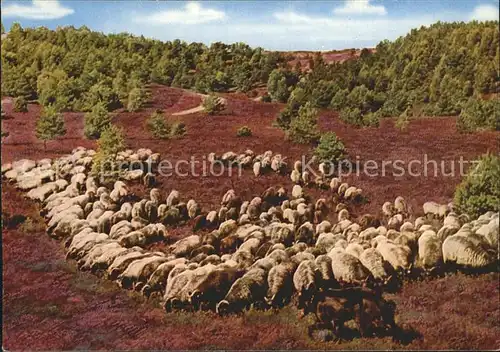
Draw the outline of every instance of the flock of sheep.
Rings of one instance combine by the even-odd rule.
[[[176,190],[164,194],[152,187],[148,198],[138,199],[131,195],[125,182],[118,180],[108,189],[89,173],[95,151],[79,147],[69,155],[55,160],[45,159],[37,161],[25,160],[2,166],[2,176],[27,193],[27,197],[42,203],[48,234],[64,241],[68,257],[76,260],[81,270],[91,270],[117,282],[121,287],[140,291],[147,297],[161,297],[166,310],[212,309],[221,314],[241,311],[250,306],[279,308],[295,300],[299,308],[307,308],[321,293],[341,287],[374,287],[392,289],[398,286],[403,278],[413,277],[416,272],[434,273],[457,268],[497,271],[499,215],[489,212],[473,220],[453,212],[452,205],[440,205],[432,202],[424,203],[425,216],[414,218],[402,197],[382,205],[383,219],[367,214],[355,219],[350,214],[348,204],[362,194],[361,190],[335,178],[328,181],[321,175],[321,184],[330,189],[333,197],[310,199],[302,187],[312,182],[301,168],[300,162],[296,162],[290,175],[295,184],[289,195],[284,187],[270,187],[261,195],[244,202],[233,189],[223,195],[220,209],[204,212],[195,200],[184,201]],[[256,157],[249,151],[241,156],[250,165],[280,171],[284,166],[282,155],[265,154]],[[121,153],[118,158],[125,163],[156,163],[160,156],[146,149]],[[167,229],[192,220],[194,233],[173,243]],[[165,251],[152,252],[144,248],[156,241],[171,243]],[[142,178],[148,186],[155,175],[143,174],[132,179]],[[225,153],[222,160],[237,160],[240,156]]]

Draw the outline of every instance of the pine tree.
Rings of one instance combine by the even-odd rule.
[[[317,141],[319,137],[319,132],[317,126],[317,111],[309,102],[300,108],[296,117],[291,120],[290,126],[287,132],[288,138],[296,143],[305,144]]]
[[[90,139],[94,139],[99,138],[103,130],[110,126],[111,122],[111,117],[107,111],[105,103],[99,103],[93,107],[91,112],[86,113],[84,119],[84,133],[86,137]]]
[[[46,141],[54,139],[65,134],[66,132],[63,118],[61,114],[57,112],[55,108],[51,105],[43,108],[42,112],[36,123],[36,130],[35,130],[37,138],[43,140],[44,144],[44,150],[46,150]]]
[[[97,152],[94,156],[92,171],[93,174],[101,177],[105,180],[109,178],[116,178],[119,174],[121,170],[119,170],[116,164],[116,157],[119,152],[125,149],[125,142],[122,129],[114,125],[111,125],[102,132],[97,144],[98,144]]]

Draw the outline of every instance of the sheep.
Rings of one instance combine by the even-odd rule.
[[[283,262],[271,268],[268,275],[267,280],[268,291],[265,300],[268,305],[272,307],[279,307],[287,305],[290,301],[293,290],[293,276],[297,266],[294,262]]]
[[[371,275],[369,271],[361,262],[358,258],[352,255],[334,248],[327,254],[332,260],[332,269],[335,279],[340,282],[346,283],[350,283],[359,284],[363,282]]]
[[[368,269],[375,280],[385,283],[389,282],[391,278],[392,267],[386,264],[382,255],[376,248],[367,248],[360,254],[359,259],[363,266]]]
[[[255,268],[250,270],[241,277],[235,281],[224,298],[216,306],[216,312],[220,315],[224,315],[233,312],[238,312],[248,307],[253,303],[263,301],[267,291],[267,272],[264,270],[259,268]]]
[[[237,222],[234,220],[230,219],[223,222],[219,225],[219,229],[218,230],[219,233],[221,238],[223,238],[235,232],[238,228]]]
[[[310,185],[311,181],[311,176],[309,172],[307,171],[303,171],[301,176],[301,180],[303,185],[306,186]]]
[[[180,202],[180,196],[178,191],[174,190],[173,189],[167,197],[166,202],[167,207],[169,207],[169,208],[176,205]]]
[[[399,196],[395,199],[394,204],[394,208],[398,213],[405,214],[408,212],[407,204],[404,198],[400,196]]]
[[[318,283],[319,279],[318,270],[315,264],[314,260],[306,260],[301,262],[295,271],[293,277],[293,284],[296,291],[298,295],[298,308],[302,309],[308,306],[313,297],[316,292],[318,287]]]
[[[199,213],[201,210],[199,206],[194,199],[190,199],[187,204],[188,214],[189,218],[192,219],[196,217]]]
[[[361,189],[354,186],[351,186],[347,188],[344,195],[344,199],[348,201],[349,200],[355,200],[361,195],[362,191]]]
[[[295,234],[295,242],[304,242],[311,245],[314,239],[314,234],[315,234],[313,226],[310,222],[304,222],[298,229]]]
[[[496,218],[492,218],[488,223],[483,225],[476,230],[476,234],[483,236],[487,241],[491,247],[495,249],[498,248],[498,243],[499,223],[499,219],[497,216]]]
[[[150,276],[157,268],[161,264],[167,261],[167,257],[163,256],[156,255],[152,255],[152,256],[136,260],[130,263],[128,267],[117,277],[118,282],[121,288],[129,289],[136,288],[142,288],[145,283]],[[133,285],[136,284],[136,287]]]
[[[149,188],[153,187],[156,183],[156,179],[155,175],[151,172],[147,172],[143,177],[142,181],[144,186],[148,187]]]
[[[466,236],[459,234],[455,234],[445,239],[442,245],[443,257],[444,264],[454,264],[464,268],[479,269],[483,269],[495,263],[496,259],[497,259],[492,250],[486,249],[482,243],[474,243],[474,241],[470,236]]]
[[[442,263],[443,259],[442,242],[435,232],[431,230],[427,230],[418,239],[418,255],[420,264],[424,269],[428,270],[432,270],[437,269],[440,264]]]
[[[271,168],[274,172],[279,173],[286,165],[286,164],[280,154],[277,154],[273,156],[271,160]]]
[[[99,257],[95,258],[91,265],[90,270],[94,273],[98,271],[105,270],[109,267],[116,258],[127,254],[132,252],[136,252],[143,249],[138,247],[128,248],[121,247],[113,249],[109,249],[101,254]]]
[[[318,235],[322,233],[327,233],[331,231],[332,229],[332,225],[330,222],[325,220],[326,221],[323,221],[316,226],[316,235]]]
[[[344,220],[348,220],[350,217],[349,211],[346,209],[342,209],[338,214],[338,222],[340,222]]]
[[[292,198],[297,199],[302,198],[303,196],[303,191],[301,186],[296,184],[296,185],[293,186],[292,191]]]
[[[270,250],[271,251],[267,253],[265,258],[269,258],[273,260],[278,264],[282,262],[286,261],[289,259],[287,254],[284,249],[278,248],[274,248],[276,249],[271,248]]]
[[[302,162],[299,160],[298,160],[294,162],[293,170],[294,170],[300,173],[301,171],[302,173]]]
[[[425,202],[423,205],[423,210],[425,215],[428,216],[430,215],[434,217],[444,218],[444,217],[448,211],[448,207],[445,205],[441,205],[435,202]]]
[[[301,179],[301,174],[297,169],[296,171],[295,169],[291,171],[290,178],[293,183],[297,185],[300,183]]]
[[[236,194],[234,190],[232,189],[231,189],[227,191],[222,198],[221,205],[226,206],[229,204],[230,200],[236,197]]]
[[[91,249],[91,247],[98,243],[109,239],[108,235],[101,233],[91,232],[89,233],[81,233],[74,236],[72,241],[67,251],[66,258],[75,258],[79,259],[87,251]]]
[[[131,263],[138,260],[155,256],[155,254],[142,250],[140,247],[132,247],[127,253],[126,250],[112,260],[106,271],[107,278],[111,280],[116,280],[119,276],[122,273],[126,270]]]
[[[335,246],[336,242],[343,238],[343,236],[339,234],[336,235],[330,232],[331,233],[323,233],[319,235],[316,241],[315,247],[320,248],[327,252],[332,248]]]
[[[272,223],[267,226],[264,229],[266,236],[277,243],[282,243],[289,246],[293,242],[294,238],[293,224],[276,223]]]
[[[359,259],[360,256],[364,249],[360,244],[356,243],[349,243],[347,247],[345,249],[346,253],[347,253],[354,256]]]
[[[411,270],[412,264],[410,260],[411,253],[411,249],[407,246],[403,246],[392,243],[387,240],[381,240],[376,247],[377,249],[382,255],[385,261],[389,262],[393,268],[397,271],[407,273]]]
[[[392,217],[395,212],[394,205],[390,202],[385,202],[382,206],[382,212],[384,216],[388,218]]]
[[[189,300],[192,305],[195,309],[212,309],[216,308],[216,304],[223,299],[236,280],[241,277],[241,272],[235,268],[222,265],[209,272],[200,283],[198,283],[190,295]]]
[[[227,254],[235,251],[238,246],[241,242],[241,241],[237,236],[233,234],[234,235],[229,235],[223,238],[220,242],[219,249],[222,254]]]
[[[192,250],[199,246],[201,244],[201,240],[200,236],[196,235],[193,235],[186,237],[176,242],[172,245],[169,248],[172,254],[173,254],[177,257],[182,257],[192,252]]]
[[[255,176],[256,177],[260,176],[261,172],[261,163],[257,161],[253,165],[253,172]]]
[[[261,242],[259,239],[255,238],[250,238],[244,242],[239,246],[238,251],[244,251],[249,253],[253,255],[255,255],[255,254],[260,246]]]
[[[101,256],[104,253],[108,251],[114,251],[112,250],[122,249],[123,247],[119,245],[116,241],[111,240],[107,240],[97,244],[90,250],[78,261],[78,265],[81,270],[89,270],[93,265],[95,260]]]

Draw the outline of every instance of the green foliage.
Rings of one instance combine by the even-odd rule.
[[[166,139],[170,136],[170,131],[168,127],[162,112],[161,110],[156,110],[150,117],[147,121],[147,126],[153,137],[161,139]]]
[[[237,136],[240,137],[247,137],[252,136],[252,132],[250,128],[246,126],[241,126],[237,131]]]
[[[475,218],[489,211],[499,212],[500,208],[500,158],[492,154],[488,154],[480,158],[479,162],[469,173],[455,191],[454,204],[457,208],[459,212],[466,213]]]
[[[344,108],[340,113],[340,119],[345,122],[354,126],[359,127],[363,126],[363,118],[360,109],[356,108],[352,109],[353,108]]]
[[[384,41],[378,44],[374,52],[365,49],[359,59],[326,65],[317,54],[312,61],[311,71],[302,75],[301,79],[294,84],[286,84],[287,92],[299,88],[306,92],[305,100],[317,107],[325,107],[329,98],[329,108],[343,112],[345,122],[359,125],[376,125],[378,117],[396,117],[401,115],[408,106],[419,106],[426,114],[437,115],[458,115],[469,98],[477,100],[500,91],[500,81],[498,77],[499,38],[498,29],[498,22],[473,22],[464,23],[437,23],[431,26],[412,30],[409,34],[392,42]],[[272,74],[268,83],[269,92],[284,92],[280,85],[281,79],[290,72],[286,70],[280,70],[276,77]]]
[[[276,119],[275,124],[278,127],[282,129],[287,130],[290,126],[292,119],[296,117],[298,113],[298,110],[294,110],[289,106],[288,105],[281,111],[280,111]]]
[[[267,87],[268,93],[272,99],[272,100],[280,102],[286,102],[290,95],[291,87],[297,83],[298,78],[295,72],[285,71],[278,69],[276,69],[271,72],[267,83]]]
[[[406,131],[410,122],[411,115],[411,111],[408,107],[396,120],[395,125],[396,128],[402,131]]]
[[[51,30],[45,27],[31,28],[22,28],[19,24],[15,24],[7,37],[2,39],[1,57],[2,65],[1,91],[3,95],[14,96],[25,96],[28,100],[39,98],[42,105],[53,104],[59,110],[89,110],[98,103],[105,102],[109,111],[128,105],[129,95],[132,89],[143,87],[151,82],[191,89],[195,88],[204,92],[215,91],[219,92],[234,89],[245,92],[258,84],[267,84],[270,73],[285,62],[284,55],[274,52],[266,52],[261,48],[251,48],[242,42],[229,45],[221,43],[214,43],[209,47],[201,43],[188,43],[177,40],[164,42],[138,37],[125,33],[107,35],[90,31],[87,27],[76,28],[69,26]],[[130,107],[135,110],[134,103]]]
[[[112,179],[117,178],[120,173],[120,171],[116,164],[116,159],[117,153],[125,149],[125,142],[122,129],[114,125],[111,125],[104,130],[103,130],[97,144],[97,152],[94,156],[93,160],[92,173],[95,175],[103,177],[106,179]]]
[[[457,121],[457,127],[460,132],[472,132],[483,129],[496,130],[500,130],[500,99],[493,99],[488,101],[482,100],[469,99],[462,110]]]
[[[105,102],[101,102],[96,105],[92,108],[91,112],[86,113],[84,117],[84,133],[86,137],[90,139],[94,139],[99,138],[102,132],[111,125],[111,117],[106,108]]]
[[[267,92],[262,96],[261,101],[264,102],[269,103],[267,102],[272,102],[272,99],[270,95]]]
[[[321,136],[319,143],[314,152],[321,162],[337,162],[343,159],[346,155],[346,151],[345,147],[343,143],[337,136],[334,132],[327,132]]]
[[[130,112],[135,112],[139,110],[146,101],[147,97],[146,91],[143,89],[136,87],[138,88],[133,88],[130,92],[128,96],[127,109]]]
[[[224,104],[220,98],[215,95],[208,95],[203,101],[202,105],[204,109],[205,113],[206,113],[210,115],[216,115],[224,110]]]
[[[186,134],[186,125],[182,122],[174,122],[171,127],[170,130],[170,136],[171,138],[180,137]]]
[[[46,150],[46,141],[55,139],[65,134],[66,133],[63,116],[59,113],[55,107],[51,105],[43,108],[40,117],[37,119],[36,124],[35,132],[37,138],[44,141],[44,147]]]
[[[28,111],[28,107],[26,99],[22,96],[18,96],[20,97],[15,98],[13,104],[13,110],[16,112],[26,112]]]
[[[311,103],[308,102],[303,106],[299,108],[297,116],[293,118],[287,131],[287,135],[289,139],[296,143],[305,144],[311,143],[317,141],[319,137],[319,133],[317,125],[317,110],[313,108]]]

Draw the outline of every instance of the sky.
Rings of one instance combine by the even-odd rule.
[[[499,10],[498,0],[394,0],[266,1],[177,1],[155,0],[146,1],[124,0],[105,1],[87,0],[1,0],[1,19],[7,31],[14,22],[18,22],[24,27],[44,26],[53,29],[59,26],[71,25],[78,27],[85,25],[93,30],[109,33],[125,32],[166,41],[180,39],[189,42],[202,42],[208,44],[219,41],[227,43],[242,42],[272,50],[325,50],[370,47],[385,39],[393,40],[415,28],[437,22],[498,20]]]

